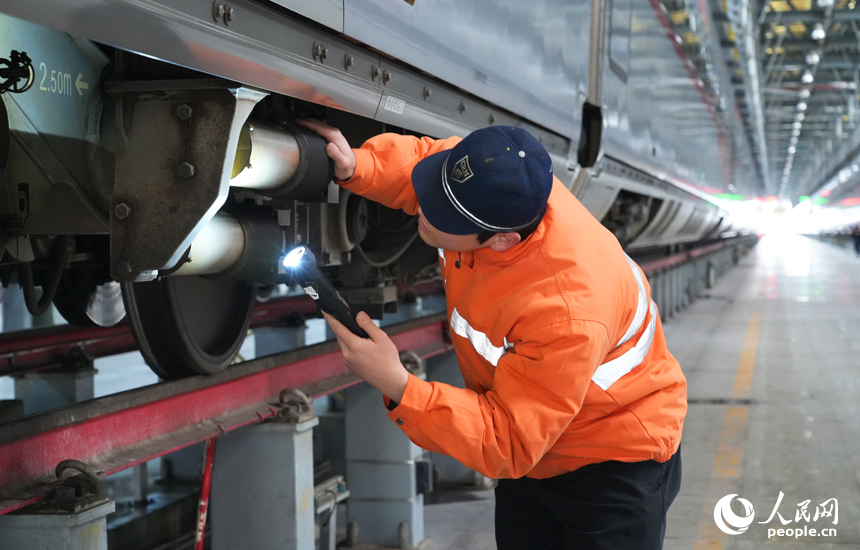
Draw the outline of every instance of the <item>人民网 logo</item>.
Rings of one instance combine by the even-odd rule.
[[[755,515],[754,509],[750,501],[740,497],[737,498],[738,502],[744,507],[745,516],[739,516],[734,513],[731,508],[731,501],[738,494],[730,494],[720,499],[717,503],[714,509],[714,519],[718,528],[725,533],[732,535],[737,535],[746,531],[753,522]]]
[[[456,162],[451,175],[452,179],[459,183],[463,183],[474,175],[469,164],[468,155]]]
[[[818,504],[814,509],[810,510],[811,499],[807,499],[798,503],[793,518],[790,512],[785,518],[780,510],[785,494],[780,490],[775,504],[767,520],[756,522],[760,524],[773,524],[767,528],[767,535],[769,539],[773,537],[791,537],[796,539],[803,537],[837,537],[836,528],[806,525],[815,522],[831,520],[833,525],[838,525],[838,502],[836,498],[830,498]],[[723,497],[716,503],[713,516],[717,527],[726,534],[737,535],[746,532],[753,522],[755,515],[752,503],[736,494],[731,494]],[[736,515],[731,508],[731,503],[734,497],[744,508],[744,515]],[[792,523],[796,524],[792,527],[784,527]]]

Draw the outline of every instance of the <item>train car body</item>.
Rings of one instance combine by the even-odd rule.
[[[710,102],[679,47],[658,1],[501,1],[297,0],[214,2],[203,0],[8,0],[0,8],[0,57],[8,56],[0,117],[0,240],[5,281],[17,275],[26,292],[41,284],[43,300],[31,295],[27,305],[38,310],[47,294],[70,321],[111,324],[127,313],[145,357],[164,378],[224,369],[238,350],[257,292],[282,280],[276,259],[297,243],[309,245],[347,298],[379,316],[393,300],[393,284],[433,277],[435,252],[419,242],[412,219],[346,194],[330,182],[331,172],[319,142],[291,121],[298,116],[317,116],[342,129],[352,146],[388,130],[442,138],[497,124],[523,126],[540,140],[552,156],[555,174],[630,251],[699,240],[729,230],[731,221],[712,195],[737,190],[755,178],[738,170],[737,156],[750,156],[742,140],[732,140]]]

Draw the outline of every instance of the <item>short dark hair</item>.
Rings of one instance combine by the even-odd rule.
[[[547,206],[545,205],[535,220],[525,228],[516,231],[520,236],[522,241],[529,237],[539,226],[547,211]],[[491,231],[484,231],[477,234],[478,243],[483,244],[499,232]]]

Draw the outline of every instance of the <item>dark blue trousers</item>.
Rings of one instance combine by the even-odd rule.
[[[632,463],[612,461],[586,466],[569,473],[541,480],[526,478],[500,480],[495,490],[496,501],[495,524],[497,547],[501,550],[661,550],[665,533],[667,510],[680,490],[681,474],[680,450],[664,464],[651,461]]]

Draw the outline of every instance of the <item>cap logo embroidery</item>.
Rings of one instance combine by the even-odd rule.
[[[452,171],[451,178],[459,183],[463,183],[474,175],[470,167],[467,155],[458,161],[455,165]]]

